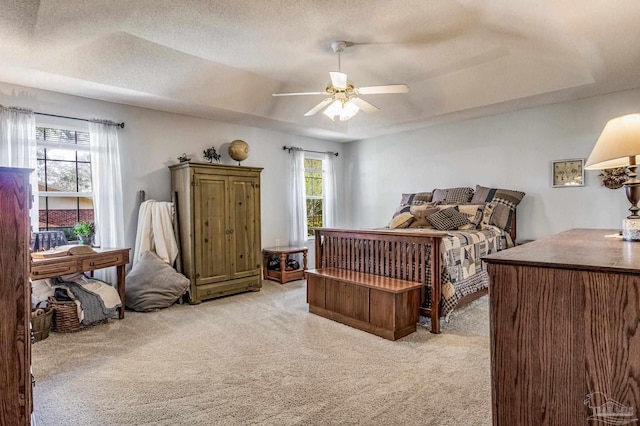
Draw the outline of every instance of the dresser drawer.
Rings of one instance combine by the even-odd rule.
[[[90,270],[99,269],[106,267],[113,266],[120,264],[126,263],[125,256],[121,254],[106,254],[98,258],[86,259],[82,261],[82,265],[81,269],[86,271]]]
[[[63,275],[71,273],[77,271],[75,262],[73,260],[64,262],[59,261],[54,264],[44,265],[32,265],[31,276],[37,279],[40,277],[49,277]]]

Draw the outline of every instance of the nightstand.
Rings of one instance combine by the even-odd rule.
[[[263,268],[264,278],[280,282],[282,285],[290,281],[305,279],[304,278],[304,273],[307,269],[307,247],[275,247],[273,248],[267,248],[263,249]],[[286,262],[289,255],[297,254],[302,252],[303,258],[303,267],[293,270],[286,270]],[[277,255],[280,260],[280,270],[267,269],[268,261],[273,255]]]

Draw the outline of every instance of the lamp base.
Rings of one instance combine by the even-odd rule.
[[[623,220],[622,229],[622,234],[623,240],[628,241],[640,241],[640,219],[631,219],[627,218]]]

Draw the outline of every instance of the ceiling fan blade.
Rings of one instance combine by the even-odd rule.
[[[336,89],[346,89],[347,87],[347,76],[345,73],[337,72],[329,72],[332,84]]]
[[[359,108],[365,112],[369,113],[378,111],[380,110],[379,108],[364,100],[361,98],[355,97],[351,99],[351,102],[355,103]]]
[[[313,95],[328,94],[325,92],[293,92],[289,93],[273,93],[272,96],[292,96],[309,95]]]
[[[394,85],[387,85],[375,86],[361,87],[357,89],[358,93],[366,95],[371,94],[383,94],[404,93],[408,93],[409,87],[405,84],[396,84]]]
[[[315,114],[335,100],[332,98],[327,98],[314,107],[306,113],[305,112],[304,116],[310,116]]]

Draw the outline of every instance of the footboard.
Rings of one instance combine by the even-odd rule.
[[[336,268],[422,283],[424,284],[421,291],[421,314],[431,317],[431,333],[440,333],[440,310],[441,288],[440,259],[439,250],[443,234],[433,233],[424,233],[419,235],[383,230],[349,230],[325,228],[317,228],[315,232],[315,268]],[[432,305],[426,307],[426,297],[425,286],[430,286]]]

